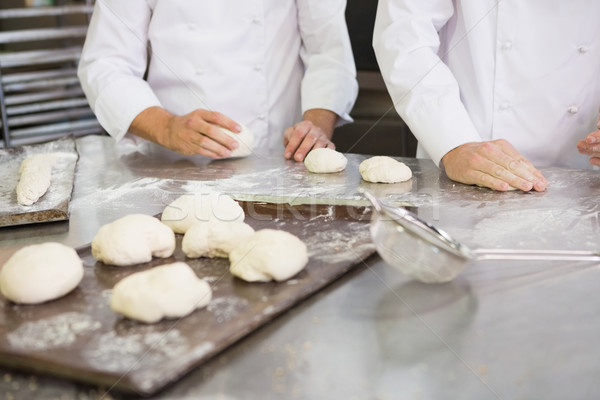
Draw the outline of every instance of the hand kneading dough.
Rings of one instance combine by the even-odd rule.
[[[176,244],[175,236],[172,230],[157,219],[151,216],[140,214],[133,214],[121,218],[100,228],[92,242],[92,255],[98,260],[108,264],[119,266],[127,266],[151,261],[153,256],[163,258],[169,257],[173,254]]]
[[[273,280],[280,281],[286,280],[295,275],[304,268],[308,261],[307,246],[297,237],[285,231],[269,229],[264,229],[258,231],[248,239],[233,249],[229,254],[230,266],[230,271],[233,275],[250,282],[258,281],[265,282]]]
[[[20,167],[20,178],[16,190],[18,204],[28,206],[38,201],[38,199],[44,195],[50,186],[52,168],[57,159],[55,154],[50,153],[48,154],[38,154],[27,157],[22,163]]]
[[[204,307],[210,302],[212,295],[211,287],[203,280],[198,278],[192,269],[186,264],[181,262],[164,265],[132,274],[120,281],[114,286],[110,300],[110,305],[112,310],[133,319],[148,323],[153,323],[165,318],[173,318],[182,317],[189,314],[196,309]]]
[[[237,221],[229,222],[215,220],[211,221],[196,222],[185,234],[182,241],[182,249],[188,258],[209,257],[223,257],[227,258],[231,250],[241,242],[247,239],[254,234],[254,229],[245,223]]]
[[[390,183],[403,182],[409,180],[412,176],[412,172],[408,166],[390,157],[384,156],[375,156],[363,161],[359,166],[359,171],[362,177],[366,181],[376,183]]]
[[[76,288],[83,278],[84,271],[81,260],[75,250],[67,246],[57,243],[46,243],[27,246],[17,251],[4,265],[0,271],[0,292],[7,298],[17,303],[30,304],[40,303],[62,297]]]
[[[254,143],[254,136],[252,132],[245,126],[241,125],[242,129],[240,133],[235,133],[229,130],[219,126],[219,129],[237,141],[239,145],[231,154],[228,158],[245,157],[251,154],[253,149]]]
[[[304,161],[305,166],[310,172],[317,173],[332,173],[344,170],[347,164],[347,158],[341,153],[329,148],[317,148],[309,152]]]
[[[237,221],[243,222],[245,216],[244,211],[235,200],[228,196],[220,193],[197,193],[195,194],[184,194],[171,203],[164,209],[161,219],[164,224],[170,227],[176,233],[186,233],[189,228],[195,223],[199,221],[219,220],[228,222]]]

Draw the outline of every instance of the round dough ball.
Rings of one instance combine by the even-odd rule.
[[[8,299],[16,303],[31,304],[41,303],[61,297],[70,292],[78,286],[84,275],[83,265],[76,251],[70,247],[57,243],[50,242],[23,247],[13,254],[0,271],[0,292]]]
[[[285,231],[269,229],[264,229],[258,231],[231,251],[229,255],[230,265],[230,271],[233,275],[250,282],[258,281],[265,282],[273,280],[283,281],[295,275],[305,267],[308,261],[307,247],[299,238]]]
[[[310,172],[317,173],[335,173],[344,170],[347,164],[347,158],[341,153],[329,148],[318,148],[310,151],[307,155],[304,161],[305,166]]]
[[[223,257],[227,258],[232,249],[241,242],[247,239],[254,234],[254,229],[247,224],[243,222],[236,221],[228,222],[217,220],[197,222],[187,231],[182,240],[182,249],[188,258],[209,257]]]
[[[211,301],[212,291],[208,283],[198,278],[194,272],[186,263],[177,262],[170,264],[164,265],[130,275],[117,283],[113,289],[110,300],[110,307],[114,311],[132,319],[148,323],[153,323],[165,318],[178,318],[189,314],[196,309],[204,307]]]
[[[170,227],[176,233],[180,233],[185,234],[190,227],[195,223],[199,221],[220,220],[229,222],[234,221],[243,221],[245,217],[244,211],[238,203],[230,197],[224,194],[218,193],[198,193],[194,194],[184,194],[165,207],[161,219],[163,223]]]
[[[403,163],[396,160],[390,157],[384,156],[377,156],[364,160],[359,166],[359,171],[363,180],[374,183],[390,183],[403,182],[411,179],[412,175],[411,169]]]
[[[228,158],[245,157],[251,154],[253,149],[254,143],[254,136],[252,132],[245,126],[240,124],[242,129],[239,133],[235,133],[225,128],[219,126],[218,128],[223,132],[237,141],[239,145],[231,154]]]
[[[98,260],[107,264],[119,266],[127,266],[151,261],[152,257],[167,258],[173,254],[176,244],[175,236],[172,230],[157,219],[151,216],[140,214],[131,214],[101,227],[92,242],[92,255]]]

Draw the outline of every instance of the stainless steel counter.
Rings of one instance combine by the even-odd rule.
[[[590,399],[600,394],[600,351],[596,343],[600,333],[600,294],[600,271],[598,263],[489,261],[471,264],[453,283],[426,286],[409,280],[377,258],[372,258],[336,282],[203,365],[160,394],[157,399]],[[181,192],[218,189],[239,199],[274,200],[295,203],[312,202],[359,203],[364,201],[357,189],[362,186],[397,202],[416,207],[417,213],[471,247],[600,250],[600,172],[546,168],[549,187],[546,193],[497,192],[450,182],[429,160],[404,159],[414,172],[414,178],[405,184],[375,185],[361,182],[357,166],[366,156],[350,155],[346,172],[332,175],[314,175],[306,172],[303,165],[280,158],[253,158],[225,161],[193,161],[145,148],[140,150],[128,145],[116,146],[110,138],[93,136],[77,139],[80,156],[76,173],[70,221],[0,229],[0,263],[23,245],[52,240],[78,247],[89,243],[100,226],[130,212],[156,214]],[[128,397],[105,388],[96,388],[50,377],[0,369],[0,399],[75,399]]]

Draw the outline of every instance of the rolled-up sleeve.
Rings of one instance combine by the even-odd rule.
[[[453,2],[449,0],[379,0],[374,32],[373,45],[379,66],[385,82],[396,109],[430,157],[438,165],[445,154],[454,148],[465,143],[482,140],[479,135],[460,97],[460,90],[455,77],[439,56],[440,40],[438,32],[454,14]]]
[[[303,114],[306,110],[318,108],[326,109],[334,112],[341,117],[338,125],[352,121],[350,114],[358,93],[358,86],[356,78],[356,71],[345,18],[345,0],[298,0],[298,9],[299,27],[302,39],[301,57],[305,66],[305,73],[301,87],[301,105]]]
[[[142,111],[153,106],[160,106],[160,102],[148,84],[143,78],[147,67],[148,25],[152,14],[146,0],[97,0],[79,64],[78,75],[83,89],[92,109],[103,128],[118,141],[126,134],[134,118]]]

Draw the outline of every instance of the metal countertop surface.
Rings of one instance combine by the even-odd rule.
[[[160,399],[530,399],[592,399],[600,394],[600,351],[596,343],[600,333],[600,294],[600,269],[597,263],[555,261],[549,262],[485,261],[471,264],[451,283],[430,286],[409,280],[375,257],[217,356],[153,398]],[[158,214],[177,195],[192,191],[218,190],[242,200],[362,204],[359,187],[369,188],[377,195],[414,208],[417,214],[471,247],[534,249],[600,250],[600,172],[590,170],[542,169],[550,184],[546,193],[500,192],[451,182],[428,160],[402,159],[415,173],[411,182],[386,186],[362,183],[357,165],[368,156],[350,154],[347,169],[340,174],[318,175],[308,173],[302,164],[276,157],[218,161],[194,160],[143,148],[115,144],[109,137],[92,136],[76,139],[79,155],[69,221],[0,229],[0,264],[21,246],[53,240],[78,248],[90,242],[100,226],[130,213]],[[132,398],[118,392],[51,377],[0,369],[0,399],[57,399]]]

